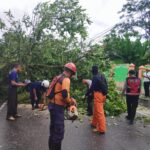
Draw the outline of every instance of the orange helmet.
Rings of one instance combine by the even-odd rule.
[[[65,64],[65,66],[64,67],[70,70],[75,74],[77,70],[76,65],[73,63],[72,62]]]

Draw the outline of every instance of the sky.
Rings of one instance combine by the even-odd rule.
[[[100,33],[110,28],[114,25],[119,22],[119,16],[118,11],[120,11],[123,5],[126,1],[127,0],[79,0],[80,3],[83,8],[85,8],[88,15],[93,23],[88,27],[89,39],[93,39],[95,37]],[[11,9],[15,17],[20,18],[23,14],[28,13],[26,14],[31,14],[32,11],[35,6],[40,2],[49,1],[47,0],[0,0],[0,17],[4,17],[4,16],[3,12],[8,10]]]

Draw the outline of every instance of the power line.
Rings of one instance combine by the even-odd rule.
[[[93,37],[88,40],[92,41],[103,35],[104,35],[111,30],[114,26],[112,26],[108,28],[97,34]]]
[[[124,19],[121,19],[123,20],[119,22],[112,26],[97,34],[93,37],[89,39],[90,41],[88,42],[91,42],[99,38],[101,38],[105,36],[103,35],[107,35],[105,34],[112,30],[115,26],[117,24],[119,24],[127,20],[126,19],[125,17]],[[137,12],[132,15],[134,16],[139,13]]]
[[[113,28],[115,26],[112,26],[99,33],[92,38],[91,37],[88,41],[88,43],[90,43],[96,40],[96,39],[104,37],[106,34],[106,33],[110,32]]]

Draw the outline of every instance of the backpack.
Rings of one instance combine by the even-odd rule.
[[[51,83],[47,92],[47,96],[49,99],[53,99],[56,93],[57,94],[61,92],[63,91],[55,92],[55,87],[58,82],[63,80],[64,76],[62,73],[61,75],[54,77]]]
[[[129,93],[134,94],[139,94],[140,93],[140,89],[141,81],[139,78],[133,77],[129,77],[126,79],[127,81],[126,80],[127,84],[127,91],[125,92]]]
[[[106,96],[108,93],[108,85],[106,79],[104,75],[99,75],[97,76],[98,82],[98,83],[100,87],[102,94]]]

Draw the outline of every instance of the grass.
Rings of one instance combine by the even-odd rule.
[[[29,93],[25,92],[18,94],[18,99],[19,103],[25,104],[29,103],[30,99],[29,101]]]
[[[144,122],[146,123],[150,123],[150,118],[144,118]]]

